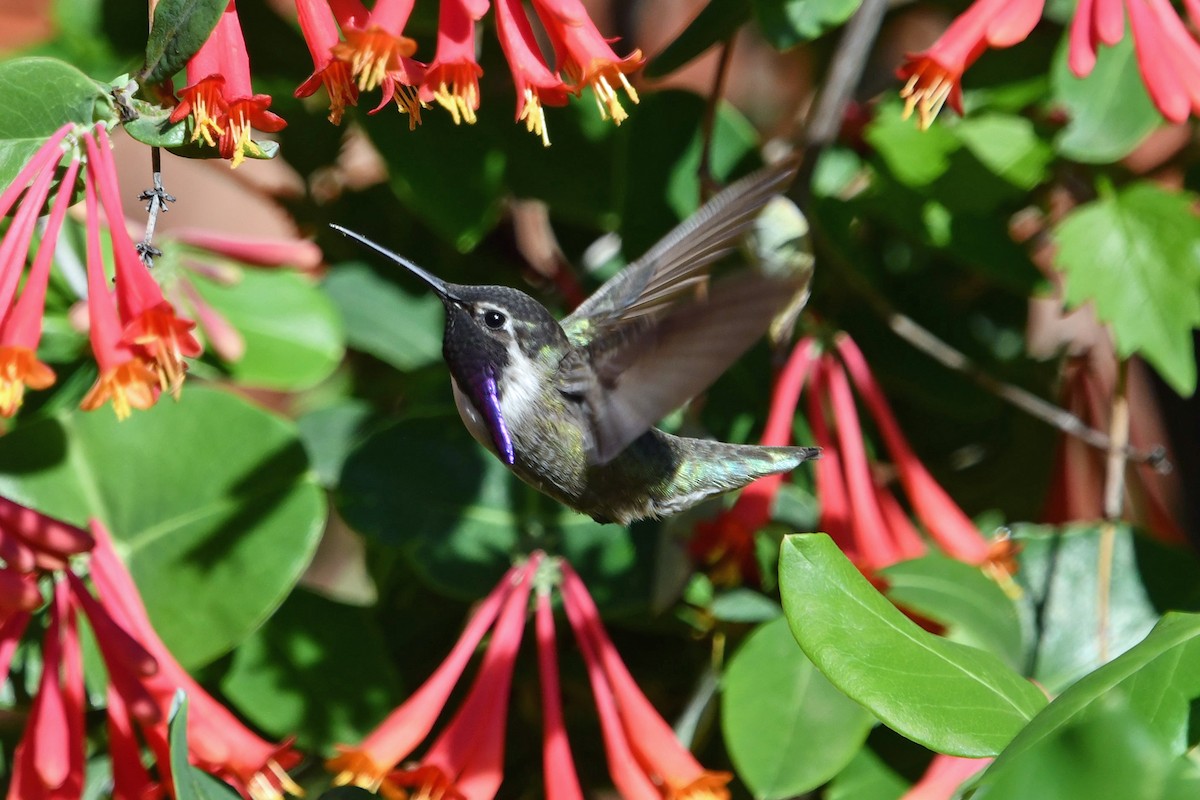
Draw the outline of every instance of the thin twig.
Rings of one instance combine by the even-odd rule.
[[[144,191],[139,195],[139,199],[147,202],[148,219],[143,239],[136,248],[140,258],[148,268],[153,266],[153,259],[163,254],[152,243],[159,214],[169,211],[167,203],[176,201],[175,197],[168,193],[163,187],[161,167],[161,151],[159,147],[151,147],[153,188]]]
[[[1091,427],[1074,414],[1018,386],[1001,381],[979,367],[968,357],[907,316],[897,311],[885,300],[861,281],[856,281],[861,292],[897,335],[948,368],[966,376],[982,388],[1023,411],[1068,435],[1073,436],[1098,449],[1111,451],[1113,440],[1111,435]],[[1121,457],[1127,461],[1148,464],[1163,474],[1172,469],[1164,447],[1158,446],[1145,451],[1132,447],[1127,438],[1121,445]]]
[[[698,171],[702,200],[706,200],[718,190],[711,168],[711,151],[713,142],[718,105],[724,95],[725,87],[732,58],[735,34],[731,34],[726,40],[721,43],[720,57],[702,121],[701,130],[702,141],[700,161]]]
[[[1130,424],[1129,406],[1126,392],[1128,362],[1123,359],[1118,362],[1117,380],[1114,387],[1109,431],[1110,443],[1107,460],[1104,493],[1104,519],[1098,544],[1097,582],[1098,644],[1099,658],[1102,663],[1108,661],[1110,631],[1109,624],[1113,563],[1117,522],[1122,515]]]
[[[822,150],[834,141],[840,129],[848,101],[860,82],[870,50],[876,39],[888,6],[887,0],[864,0],[845,27],[806,128],[803,140],[805,159],[795,185],[803,201],[807,201],[813,170]]]

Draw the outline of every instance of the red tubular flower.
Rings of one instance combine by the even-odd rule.
[[[762,478],[745,487],[732,507],[718,515],[715,519],[698,523],[688,547],[693,557],[716,566],[715,580],[720,583],[736,582],[739,577],[755,582],[759,580],[754,535],[769,522],[775,498],[785,479],[781,474]],[[778,377],[773,392],[768,416],[760,443],[765,446],[785,446],[790,444],[793,423],[800,396],[816,352],[816,345],[811,336],[798,343]]]
[[[251,138],[251,127],[266,132],[275,132],[287,126],[284,120],[268,110],[271,103],[270,95],[253,94],[249,62],[234,0],[230,1],[213,32],[187,65],[188,86],[179,92],[181,102],[172,113],[169,121],[176,123],[190,115],[193,120],[192,141],[204,140],[207,145],[218,147],[222,158],[230,160],[233,168],[239,166],[248,154],[261,156],[261,151]]]
[[[333,13],[326,0],[296,0],[297,14],[302,33],[314,62],[314,70],[311,76],[295,90],[295,96],[299,98],[311,96],[319,86],[324,85],[330,98],[330,108],[329,121],[336,125],[340,124],[346,106],[357,106],[358,88],[353,81],[349,65],[345,62],[334,58],[332,50],[341,42]]]
[[[535,624],[543,718],[543,770],[546,800],[583,800],[583,793],[580,787],[563,720],[555,627],[549,592],[539,590],[536,601]]]
[[[244,796],[253,800],[274,800],[284,793],[303,794],[285,771],[300,760],[288,742],[278,746],[266,741],[245,727],[233,714],[215,700],[179,665],[153,629],[133,581],[114,551],[108,531],[96,520],[91,524],[97,543],[91,560],[92,576],[101,601],[92,598],[73,575],[68,575],[81,606],[88,615],[105,659],[112,686],[120,693],[132,716],[141,723],[143,735],[159,757],[160,766],[165,763],[166,721],[175,692],[181,688],[189,698],[188,742],[193,763],[234,785]],[[149,669],[149,662],[154,662],[156,669]]]
[[[899,477],[916,515],[942,550],[954,558],[977,565],[988,563],[990,546],[967,516],[936,482],[913,452],[902,434],[882,392],[871,373],[864,357],[849,336],[843,334],[838,339],[838,350],[861,396],[871,411],[899,473]]]
[[[77,630],[69,596],[63,584],[57,583],[49,625],[42,647],[42,674],[24,734],[14,754],[10,797],[61,800],[80,796],[82,792],[85,754],[83,665]]]
[[[442,0],[439,7],[439,21],[435,56],[424,75],[419,94],[421,101],[435,100],[449,111],[456,125],[464,121],[474,125],[479,104],[478,78],[482,75],[482,70],[475,60],[475,25],[487,10],[488,0]]]
[[[27,573],[35,569],[52,570],[65,569],[70,556],[89,551],[94,545],[94,540],[87,532],[59,520],[49,517],[6,498],[0,497],[0,557],[5,563],[7,569]]]
[[[322,263],[323,255],[319,247],[313,242],[306,239],[253,237],[195,228],[171,230],[172,239],[226,258],[263,267],[275,267],[286,266],[305,271],[314,269]]]
[[[469,798],[473,800],[492,800],[502,784],[506,721],[512,675],[525,624],[533,574],[540,560],[540,554],[533,555],[520,574],[521,582],[508,596],[496,622],[492,637],[470,690],[452,719],[416,765],[391,773],[390,779],[395,785],[415,788],[417,798]]]
[[[641,67],[645,60],[638,49],[623,59],[619,58],[596,28],[580,0],[534,0],[533,5],[552,43],[556,55],[557,67],[572,83],[571,90],[577,94],[586,86],[592,86],[602,120],[610,118],[618,125],[628,116],[620,102],[617,89],[623,86],[631,102],[637,103],[639,97],[626,76]]]
[[[627,800],[668,798],[672,800],[729,798],[728,784],[731,774],[705,770],[688,750],[679,743],[671,729],[636,685],[604,629],[598,611],[583,582],[564,560],[561,564],[563,604],[586,664],[601,721],[611,776],[619,793]]]
[[[480,642],[496,620],[509,597],[528,579],[527,569],[514,567],[508,571],[496,587],[479,606],[448,656],[428,680],[395,710],[356,747],[338,746],[340,753],[326,762],[327,769],[335,773],[334,785],[351,784],[382,793],[389,798],[403,798],[404,794],[388,776],[394,766],[409,756],[430,731]]]
[[[1044,0],[976,0],[964,13],[957,17],[932,46],[923,52],[910,55],[896,73],[906,84],[899,94],[906,101],[904,115],[906,119],[917,109],[919,127],[926,130],[946,102],[958,113],[962,113],[960,81],[963,73],[988,47],[1005,49],[1025,39],[1041,17]]]
[[[35,356],[41,338],[46,294],[55,245],[70,202],[79,165],[78,160],[72,160],[61,182],[35,259],[20,297],[0,323],[0,414],[11,417],[21,405],[26,387],[37,390],[47,388],[55,382],[55,373]],[[8,307],[16,287],[14,282],[10,293],[6,273],[0,307]],[[25,204],[32,210],[41,207],[38,198],[28,195]],[[43,171],[48,185],[53,168]],[[0,254],[0,270],[9,271]],[[17,225],[15,220],[10,235]]]
[[[923,776],[903,796],[900,800],[949,800],[957,795],[956,791],[963,782],[980,771],[994,760],[990,758],[966,758],[937,754],[933,759]]]
[[[516,120],[525,123],[527,130],[540,137],[544,146],[549,146],[550,142],[545,122],[544,105],[559,106],[566,104],[568,89],[559,76],[551,71],[543,59],[521,0],[496,0],[495,12],[498,38],[512,73],[517,97]]]
[[[349,6],[342,6],[349,14],[345,17],[335,8],[346,40],[335,45],[332,52],[334,57],[348,64],[352,75],[357,81],[359,90],[368,91],[380,85],[388,74],[402,69],[401,59],[410,57],[416,52],[416,42],[402,34],[416,0],[379,0],[365,17],[356,7],[351,13]]]
[[[19,644],[30,619],[30,613],[22,611],[0,611],[0,684],[4,683],[7,679],[13,657]]]

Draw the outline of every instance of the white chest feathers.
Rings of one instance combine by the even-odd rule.
[[[538,414],[538,401],[542,387],[539,370],[519,349],[514,342],[509,351],[509,363],[499,381],[497,388],[501,413],[509,432],[514,441],[518,438],[516,433],[532,414]],[[497,452],[484,416],[452,377],[453,393],[457,409],[464,424],[475,440],[493,452]]]

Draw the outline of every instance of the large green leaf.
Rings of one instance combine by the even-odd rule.
[[[413,370],[441,359],[442,304],[432,292],[409,293],[361,262],[342,263],[331,270],[321,286],[341,312],[346,328],[347,344],[381,359],[402,371]],[[425,286],[414,281],[411,286]]]
[[[899,563],[882,570],[880,574],[887,582],[887,596],[894,602],[946,626],[946,638],[989,651],[1018,671],[1025,665],[1021,625],[1016,606],[998,585],[975,567],[940,555],[932,555]]]
[[[292,424],[224,391],[189,385],[177,404],[166,397],[153,408],[119,423],[110,410],[66,413],[22,426],[0,439],[0,494],[79,525],[94,515],[107,524],[142,594],[152,621],[167,645],[185,667],[202,665],[233,648],[272,613],[296,582],[311,557],[324,522],[325,504]]]
[[[721,723],[725,741],[740,778],[748,785],[756,798],[784,798],[801,794],[826,782],[845,767],[862,745],[874,721],[872,717],[828,682],[799,649],[783,617],[758,627],[732,658],[723,679]]]
[[[232,285],[218,284],[196,276],[193,281],[201,295],[237,329],[245,341],[245,352],[240,360],[224,366],[239,383],[275,389],[297,390],[311,387],[330,375],[340,362],[344,353],[344,335],[340,318],[332,303],[309,279],[292,271],[246,268]]]
[[[343,468],[337,507],[349,524],[377,542],[400,547],[427,581],[448,595],[471,600],[486,593],[517,556],[538,547],[566,556],[594,590],[596,601],[609,609],[643,607],[648,597],[655,543],[651,536],[633,536],[628,529],[614,525],[601,525],[536,492],[516,479],[499,460],[476,444],[456,416],[404,420],[371,436],[349,456]]]
[[[1025,190],[1032,189],[1044,180],[1053,155],[1051,148],[1037,135],[1033,123],[1027,118],[1010,114],[991,113],[974,115],[963,120],[953,128],[955,135],[973,155],[993,173],[1015,186]]]
[[[782,50],[816,38],[846,21],[857,9],[862,0],[754,0],[754,9],[764,36],[776,48]]]
[[[333,743],[359,741],[398,701],[400,685],[378,625],[367,610],[333,602],[298,588],[269,620],[236,649],[231,667],[220,683],[222,692],[254,723],[275,738],[295,734],[300,747],[319,753],[331,753]]]
[[[906,793],[910,784],[894,772],[870,748],[863,748],[857,753],[848,766],[833,779],[825,790],[823,796],[824,800],[898,800]]]
[[[1187,752],[1189,741],[1189,716],[1193,701],[1200,696],[1200,615],[1170,613],[1138,645],[1078,681],[1050,704],[1018,735],[980,779],[980,790],[974,797],[1018,797],[1015,790],[1061,768],[1048,767],[1066,746],[1078,753],[1079,743],[1100,735],[1100,742],[1110,739],[1104,732],[1111,729],[1137,732],[1137,739],[1126,742],[1124,748],[1097,746],[1091,759],[1079,759],[1116,783],[1121,777],[1103,766],[1111,761],[1126,771],[1133,765],[1162,761],[1157,780],[1148,781],[1152,787],[1167,781],[1168,774],[1176,768],[1171,761]],[[1105,789],[1099,793],[1047,794],[1051,797],[1086,796],[1155,797],[1176,795]],[[1195,790],[1194,769],[1189,773],[1169,777]],[[1062,779],[1090,780],[1089,776],[1071,770]],[[1116,727],[1105,724],[1114,713],[1120,715]],[[1120,756],[1121,751],[1142,756],[1131,760]]]
[[[1133,534],[1125,524],[1117,527],[1113,542],[1111,579],[1107,589],[1107,600],[1102,602],[1098,574],[1100,559],[1100,526],[1093,524],[1057,529],[1044,526],[1025,525],[1014,527],[1014,539],[1019,546],[1017,578],[1030,604],[1036,607],[1036,652],[1030,675],[1054,694],[1104,663],[1099,643],[1101,627],[1105,630],[1107,658],[1120,654],[1143,639],[1159,617],[1143,586],[1134,549]],[[1107,609],[1108,619],[1101,619],[1103,609]]]
[[[1146,92],[1137,63],[1132,36],[1126,36],[1113,47],[1099,47],[1095,67],[1086,78],[1078,79],[1068,66],[1068,34],[1064,33],[1050,72],[1052,102],[1066,108],[1070,121],[1054,141],[1055,148],[1066,158],[1087,163],[1111,163],[1127,155],[1163,120]]]
[[[160,0],[155,7],[150,31],[146,46],[145,61],[139,77],[147,82],[156,83],[168,79],[184,67],[186,63],[200,48],[208,38],[228,4],[225,0]]]
[[[1196,388],[1196,368],[1191,329],[1200,324],[1200,219],[1194,210],[1195,196],[1165,190],[1149,183],[1137,183],[1073,210],[1054,230],[1058,248],[1056,265],[1066,273],[1066,299],[1073,308],[1092,300],[1099,318],[1112,325],[1119,353],[1124,357],[1137,353],[1150,362],[1177,392],[1188,397]]]
[[[794,635],[810,659],[835,686],[868,709],[893,730],[937,752],[971,757],[996,755],[1046,702],[1042,693],[990,653],[931,635],[916,625],[879,594],[824,533],[787,536],[781,547],[780,583],[783,606]]]
[[[112,112],[104,87],[74,67],[56,59],[41,57],[30,57],[0,63],[0,118],[0,186],[7,186],[37,150],[54,132],[68,122],[88,126],[102,119],[112,121]]]

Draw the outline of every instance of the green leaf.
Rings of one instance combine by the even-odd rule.
[[[754,0],[754,10],[764,36],[772,46],[779,50],[788,49],[798,44],[815,39],[848,20],[861,4],[861,0]]]
[[[123,123],[124,130],[133,138],[147,145],[172,149],[184,147],[187,142],[188,128],[186,119],[173,124],[168,120],[173,110],[134,98],[129,103],[138,114],[138,118]]]
[[[32,57],[0,62],[0,107],[7,112],[0,115],[0,187],[9,185],[20,170],[51,135],[66,123],[89,126],[100,120],[114,121],[111,105],[104,87],[71,65],[52,58]]]
[[[1068,67],[1069,33],[1065,31],[1050,71],[1052,102],[1064,106],[1071,121],[1054,140],[1054,146],[1062,156],[1076,161],[1099,164],[1115,162],[1132,152],[1148,134],[1162,123],[1162,118],[1148,96],[1137,65],[1132,36],[1125,36],[1115,46],[1098,48],[1096,65],[1088,77],[1079,80]]]
[[[537,546],[567,557],[594,590],[597,602],[609,610],[642,608],[649,597],[655,542],[651,536],[633,536],[627,528],[599,524],[526,487],[498,460],[475,442],[457,418],[441,417],[405,420],[373,435],[350,455],[343,468],[337,508],[351,526],[376,541],[401,548],[420,575],[445,595],[471,600],[487,593],[515,558]]]
[[[240,796],[230,786],[192,765],[189,760],[189,750],[187,741],[188,699],[181,688],[176,693],[168,728],[170,771],[174,786],[174,800],[236,800]]]
[[[351,450],[365,439],[368,434],[379,426],[369,405],[360,401],[348,401],[315,410],[297,418],[298,430],[309,456],[310,461],[323,486],[331,488],[337,486],[345,459]]]
[[[665,76],[685,65],[703,53],[715,43],[729,39],[751,17],[751,0],[723,0],[708,3],[680,34],[663,49],[647,66],[644,73],[647,78],[657,78]]]
[[[21,426],[0,439],[0,494],[79,525],[96,516],[108,526],[163,640],[184,666],[197,667],[230,650],[268,617],[290,591],[311,558],[325,520],[325,498],[310,471],[294,425],[228,393],[201,386],[187,386],[179,403],[166,399],[120,423],[109,409],[59,414]]]
[[[1188,724],[1192,701],[1200,695],[1200,615],[1171,613],[1138,645],[1078,681],[1059,696],[1022,731],[980,778],[977,799],[1019,797],[1013,791],[1055,771],[1074,786],[1105,776],[1114,789],[1052,796],[1162,797],[1158,792],[1144,793],[1145,788],[1173,781],[1194,787],[1194,771],[1182,772],[1164,757],[1182,757],[1189,747]],[[1118,774],[1137,763],[1159,772],[1155,777],[1142,773],[1143,784],[1133,783],[1126,792],[1118,788],[1127,779]],[[1070,770],[1064,774],[1063,747],[1069,747],[1085,771]]]
[[[1066,300],[1072,308],[1093,300],[1098,317],[1112,326],[1119,354],[1125,358],[1136,353],[1147,359],[1181,396],[1190,396],[1196,388],[1196,368],[1191,329],[1200,323],[1200,218],[1194,211],[1195,195],[1167,191],[1148,183],[1137,183],[1073,210],[1054,230],[1058,249],[1056,264],[1066,275]]]
[[[1107,657],[1120,654],[1143,639],[1159,618],[1143,587],[1134,548],[1133,535],[1127,525],[1118,526],[1113,543],[1112,574],[1106,605],[1101,604],[1097,573],[1100,558],[1100,527],[1093,524],[1056,529],[1046,526],[1022,525],[1013,527],[1013,537],[1019,546],[1017,580],[1035,609],[1038,626],[1036,658],[1031,676],[1054,694],[1104,663],[1097,638],[1102,625],[1107,633]],[[1106,606],[1109,617],[1102,622],[1101,613]]]
[[[718,594],[712,601],[710,611],[715,619],[727,622],[742,623],[752,623],[765,622],[780,617],[783,611],[778,604],[756,591],[744,588],[735,588]]]
[[[933,636],[920,628],[880,595],[824,533],[785,537],[781,550],[780,581],[784,610],[796,638],[810,659],[835,686],[868,709],[893,730],[937,752],[972,757],[996,755],[1045,703],[1042,693],[990,653]]]
[[[289,270],[245,268],[234,285],[224,285],[193,275],[192,280],[202,297],[239,331],[245,341],[245,353],[239,361],[224,365],[239,383],[268,388],[294,391],[311,387],[330,375],[340,363],[344,352],[344,335],[338,313],[325,294],[306,277]]]
[[[398,287],[394,281],[385,279],[363,262],[342,263],[330,270],[322,285],[322,289],[340,311],[346,327],[347,345],[377,357],[402,371],[409,371],[440,361],[442,344],[442,304],[429,290],[416,295]]]
[[[139,74],[139,80],[151,83],[159,83],[175,75],[200,48],[209,37],[228,4],[225,0],[162,0],[156,5],[146,48],[144,65]]]
[[[295,734],[301,748],[319,753],[331,752],[334,743],[359,741],[388,713],[400,697],[399,682],[379,626],[367,610],[333,602],[298,588],[269,620],[236,649],[231,666],[221,682],[221,690],[249,720],[276,739]]]
[[[855,756],[847,767],[843,770],[830,782],[823,795],[824,800],[899,800],[909,789],[910,784],[892,770],[870,748],[863,748]]]
[[[927,186],[946,173],[950,166],[950,155],[962,148],[962,144],[947,125],[935,125],[925,131],[919,130],[912,119],[901,119],[901,105],[895,101],[883,103],[863,135],[887,167],[889,172],[901,183],[913,187]]]
[[[791,797],[820,786],[842,770],[859,750],[875,720],[869,714],[831,685],[804,655],[793,638],[784,618],[763,624],[750,635],[731,660],[723,680],[721,721],[724,738],[739,776],[757,798],[769,799]]]
[[[940,555],[931,555],[922,558],[901,562],[881,570],[880,575],[887,580],[887,596],[894,602],[946,626],[946,638],[991,652],[1017,671],[1024,666],[1022,629],[1016,606],[998,585],[975,567]]]
[[[953,132],[971,153],[994,174],[1022,189],[1032,189],[1046,179],[1047,169],[1053,158],[1053,151],[1037,134],[1031,121],[1025,117],[995,113],[975,115],[966,118],[953,127]]]

